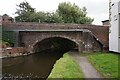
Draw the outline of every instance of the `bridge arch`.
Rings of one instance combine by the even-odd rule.
[[[77,48],[79,52],[83,52],[83,51],[87,52],[98,51],[102,51],[103,49],[103,44],[100,42],[99,37],[98,39],[95,35],[94,36],[90,30],[88,30],[84,29],[86,30],[72,31],[73,30],[69,31],[22,31],[18,34],[20,34],[20,47],[22,43],[26,44],[24,45],[27,49],[28,52],[33,53],[34,53],[35,49],[35,47],[38,43],[40,46],[40,42],[43,42],[45,40],[55,39],[55,37],[58,38],[66,40],[73,42],[77,45],[79,46]]]
[[[58,48],[62,47],[60,48],[65,47],[62,49],[67,49],[71,48],[69,49],[77,48],[78,50],[79,43],[74,39],[68,38],[70,37],[62,36],[53,36],[51,37],[47,37],[43,39],[39,40],[38,40],[33,44],[32,49],[32,53],[39,52],[43,50],[49,49],[52,48],[50,49],[55,48],[59,47]]]

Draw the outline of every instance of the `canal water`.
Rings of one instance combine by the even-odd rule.
[[[46,78],[48,77],[50,73],[53,68],[54,65],[56,61],[57,60],[64,55],[62,54],[66,52],[64,51],[58,51],[60,52],[56,51],[48,50],[47,51],[43,51],[39,53],[35,53],[31,55],[19,57],[13,58],[7,58],[2,60],[2,72],[3,78],[9,78],[13,77],[18,78],[29,78],[27,77],[31,78],[29,77],[34,78]]]

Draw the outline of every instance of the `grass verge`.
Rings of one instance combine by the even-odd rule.
[[[79,66],[72,58],[69,54],[65,53],[62,58],[59,59],[54,66],[54,67],[52,71],[48,78],[84,78],[82,71],[81,71]]]
[[[92,66],[96,66],[95,67],[104,77],[109,78],[118,78],[118,55],[110,53],[103,53],[105,54],[101,54],[89,55],[87,56],[89,61],[94,65]]]

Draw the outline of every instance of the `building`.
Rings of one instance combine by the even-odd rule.
[[[13,18],[8,16],[9,15],[5,14],[2,16],[2,22],[7,23],[13,22]]]
[[[0,27],[2,24],[2,16],[0,14]]]
[[[120,1],[115,0],[117,1],[115,2],[113,1],[109,4],[111,4],[110,7],[111,5],[110,10],[110,23],[109,36],[109,51],[111,51],[115,52],[120,53]]]
[[[103,22],[102,20],[102,25],[109,26],[110,25],[109,20],[104,20]]]

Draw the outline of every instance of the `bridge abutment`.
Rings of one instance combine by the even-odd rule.
[[[81,41],[78,46],[78,52],[82,53],[83,51],[83,45]]]

